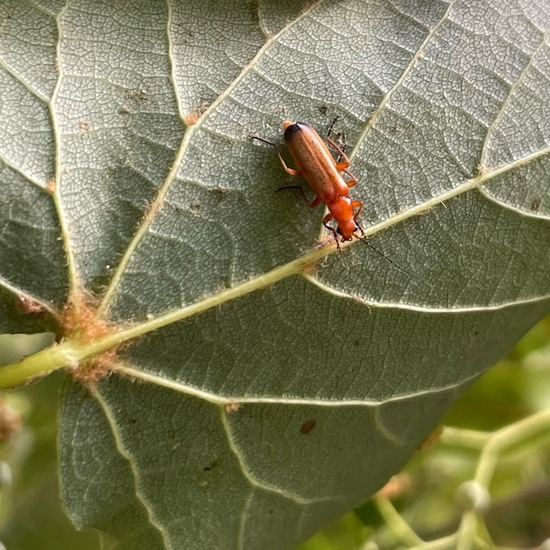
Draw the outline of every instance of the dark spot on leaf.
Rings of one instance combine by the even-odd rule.
[[[213,202],[215,201],[217,207],[219,205],[228,198],[228,191],[223,189],[215,189],[213,195],[212,194]]]
[[[541,200],[538,198],[533,200],[531,205],[531,209],[535,211],[539,210],[541,204]]]
[[[180,28],[181,34],[181,40],[183,45],[192,45],[193,43],[193,39],[195,34],[192,30],[184,28]]]
[[[203,468],[204,473],[205,472],[209,472],[216,468],[218,466],[218,462],[217,461],[213,461],[208,465]]]
[[[306,435],[308,434],[315,428],[317,421],[316,419],[311,419],[306,421],[301,425],[300,429],[300,433],[304,434],[302,435]]]
[[[148,99],[148,95],[146,91],[144,90],[140,90],[136,92],[134,92],[133,97],[134,98],[138,101],[141,102],[147,101]]]

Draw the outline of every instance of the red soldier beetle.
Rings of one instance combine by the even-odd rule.
[[[357,180],[348,170],[350,160],[342,149],[327,135],[326,140],[339,154],[338,160],[334,159],[327,146],[313,127],[304,122],[293,122],[285,120],[283,124],[285,143],[297,165],[297,169],[289,168],[284,160],[276,143],[254,135],[250,137],[274,147],[280,161],[286,172],[293,176],[303,176],[317,196],[309,205],[314,207],[323,202],[330,212],[323,218],[323,224],[335,237],[337,248],[340,249],[339,236],[343,242],[357,238],[398,268],[402,272],[409,275],[407,271],[385,255],[365,239],[363,230],[357,219],[363,208],[363,203],[359,200],[352,200],[349,194],[349,189],[357,184]],[[301,186],[285,186],[280,189],[298,188],[302,193],[306,201],[309,202]],[[340,172],[350,176],[350,180],[345,181]],[[333,219],[338,224],[336,229],[329,224]],[[330,124],[329,133],[337,119]],[[358,230],[362,236],[357,235]]]
[[[339,236],[343,242],[350,240],[354,237],[360,238],[357,231],[363,234],[363,230],[357,221],[359,215],[363,208],[363,203],[358,200],[352,200],[349,194],[349,188],[357,184],[357,180],[348,170],[350,163],[349,159],[343,150],[327,135],[326,140],[339,154],[343,160],[335,160],[325,143],[313,127],[304,122],[293,122],[286,120],[283,123],[285,143],[297,165],[297,169],[289,168],[281,155],[277,144],[256,136],[251,137],[274,147],[281,163],[286,172],[293,176],[303,176],[316,194],[316,198],[309,204],[312,208],[323,202],[330,212],[323,218],[323,224],[334,236],[339,249]],[[351,178],[348,182],[342,178],[341,171]],[[337,223],[337,229],[328,224],[333,220]]]

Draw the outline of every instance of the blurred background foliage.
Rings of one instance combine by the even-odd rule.
[[[99,538],[95,532],[77,532],[65,515],[59,497],[57,470],[56,422],[63,375],[58,372],[35,384],[6,393],[0,399],[0,501],[0,550],[95,550],[99,548]],[[394,477],[382,491],[380,498],[371,500],[321,531],[301,546],[299,550],[396,550],[408,547],[396,531],[396,523],[388,520],[395,511],[418,536],[425,540],[436,540],[454,533],[458,529],[464,508],[460,497],[462,485],[474,476],[479,457],[479,450],[449,443],[443,434],[417,453],[403,472]],[[447,427],[486,432],[509,426],[538,411],[550,409],[550,315],[530,331],[509,354],[475,383],[449,411],[443,423]],[[490,499],[485,507],[485,524],[496,548],[550,548],[550,430],[547,437],[526,443],[500,457],[490,488]],[[51,335],[18,336],[4,335],[0,337],[0,364],[7,364],[50,343]],[[394,506],[389,509],[383,504],[390,501]]]

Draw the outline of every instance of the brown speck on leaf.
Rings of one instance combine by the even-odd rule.
[[[185,118],[185,122],[190,126],[196,124],[197,122],[207,109],[209,105],[205,102],[203,102],[193,109],[191,111]]]
[[[47,181],[46,186],[46,190],[50,193],[55,193],[57,186],[55,178],[51,178]]]
[[[488,175],[491,171],[492,170],[491,167],[483,163],[480,163],[477,167],[477,168],[479,175],[484,176]]]
[[[227,414],[230,414],[238,411],[241,407],[241,405],[237,402],[233,402],[231,403],[227,403],[225,406],[225,410]]]
[[[185,121],[189,126],[195,125],[198,120],[199,120],[200,116],[197,112],[193,111],[186,116]]]
[[[300,433],[304,435],[308,435],[316,426],[317,420],[315,419],[309,419],[302,424],[300,428]]]

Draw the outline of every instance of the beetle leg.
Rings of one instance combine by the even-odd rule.
[[[303,175],[301,171],[295,169],[289,168],[280,153],[278,145],[263,138],[257,136],[251,135],[250,137],[274,147],[274,148],[283,167],[287,173],[293,176],[298,176]]]
[[[329,144],[333,146],[336,151],[343,157],[344,161],[345,162],[338,162],[337,165],[337,169],[339,170],[343,170],[349,166],[350,165],[350,161],[348,157],[342,149],[328,136],[327,135],[326,139]]]
[[[295,189],[299,190],[303,198],[311,207],[315,207],[319,204],[321,200],[318,196],[310,203],[310,202],[306,195],[304,190],[301,186],[297,185],[290,185],[288,186],[284,186],[277,189],[276,192],[283,190],[291,189]]]
[[[354,186],[358,183],[358,181],[353,174],[352,174],[345,168],[341,170],[352,179],[344,182],[347,184],[348,188],[350,188]],[[338,166],[337,164],[337,169],[339,169]]]
[[[333,128],[335,124],[338,120],[340,116],[335,116],[330,125],[327,131],[326,136],[328,138],[330,138],[332,131]],[[342,132],[338,134],[338,138],[340,142],[344,143],[344,145],[343,149],[345,149],[346,145],[345,146],[346,142],[345,134],[346,133]],[[341,161],[342,155],[341,152],[336,160],[336,161],[338,165]]]
[[[280,153],[278,146],[274,146],[279,159],[282,165],[286,172],[292,176],[299,176],[303,174],[300,170],[289,168],[286,164]]]
[[[351,205],[353,210],[355,210],[355,208],[358,208],[357,212],[354,213],[354,221],[356,221],[356,226],[357,224],[359,228],[360,227],[356,220],[357,220],[358,215],[359,216],[363,209],[363,203],[359,200],[355,200],[357,201],[353,201]]]
[[[321,201],[321,197],[317,196],[310,204],[310,207],[314,208],[315,207],[319,205]]]
[[[284,186],[277,189],[277,192],[283,190],[291,189],[295,189],[299,190],[302,195],[304,199],[309,205],[309,206],[313,208],[319,205],[321,201],[321,197],[317,196],[316,197],[310,204],[310,202],[306,195],[304,190],[301,186],[297,185],[292,185],[288,186]]]
[[[337,232],[335,228],[330,225],[329,224],[330,221],[334,219],[333,215],[329,213],[325,216],[323,220],[323,224],[327,230],[329,230],[333,235],[335,239],[338,251],[341,251],[339,240],[339,237]]]

